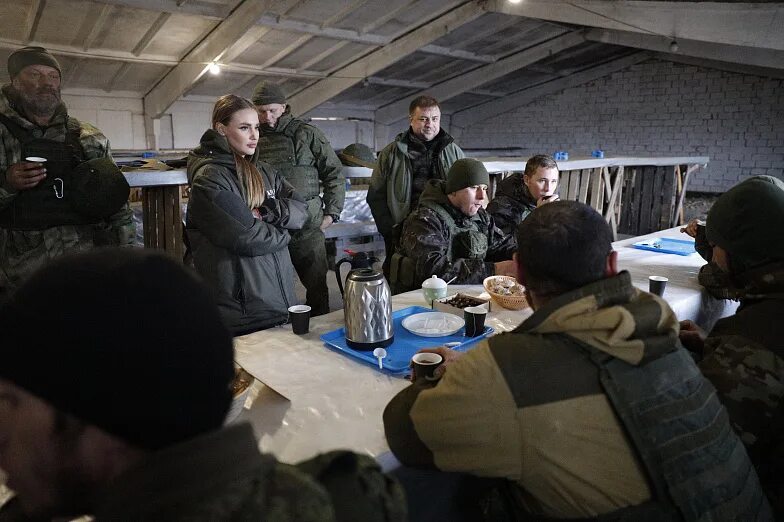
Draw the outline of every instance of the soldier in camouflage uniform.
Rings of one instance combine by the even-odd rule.
[[[784,241],[778,240],[784,227],[784,194],[779,181],[768,177],[756,177],[745,180],[721,196],[709,211],[705,231],[707,240],[712,246],[712,283],[722,288],[726,295],[738,298],[741,304],[735,315],[718,321],[707,337],[691,322],[682,323],[681,338],[685,345],[695,352],[702,372],[716,387],[720,397],[729,412],[732,425],[740,435],[780,516],[784,516],[784,396],[784,270]]]
[[[514,264],[511,260],[516,244],[514,236],[506,236],[495,226],[492,218],[483,208],[489,176],[483,164],[477,160],[464,158],[456,161],[449,170],[446,181],[429,180],[419,200],[419,207],[405,220],[397,252],[391,257],[390,280],[395,293],[419,288],[425,279],[435,274],[445,280],[454,279],[456,284],[480,283],[489,275],[514,275]]]
[[[0,463],[17,498],[0,511],[0,520],[49,520],[91,514],[99,521],[130,520],[209,522],[218,521],[315,522],[403,522],[406,513],[400,486],[385,477],[370,457],[345,452],[327,453],[296,468],[260,452],[250,424],[223,426],[232,398],[234,372],[232,336],[223,323],[211,292],[188,270],[164,254],[153,250],[112,248],[61,257],[30,277],[0,309],[0,358]],[[118,317],[135,316],[137,327],[117,336]]]
[[[552,157],[545,155],[537,155],[530,158],[527,162],[523,174],[515,173],[499,182],[494,198],[487,206],[488,213],[494,217],[497,226],[506,234],[514,235],[518,226],[534,209],[543,204],[559,200],[559,196],[555,192],[558,186],[559,174],[556,161]]]
[[[77,163],[98,158],[111,158],[109,142],[101,132],[90,124],[69,117],[60,97],[60,67],[55,58],[41,47],[27,47],[10,54],[7,67],[12,83],[3,86],[0,95],[0,294],[14,288],[35,270],[48,261],[67,252],[84,250],[103,245],[130,245],[136,233],[127,202],[107,219],[96,220],[82,219],[54,210],[58,201],[66,201],[71,194],[69,187],[56,185],[58,178],[67,178]],[[45,164],[24,160],[31,156],[48,158]]]
[[[345,196],[345,177],[341,163],[324,134],[317,128],[293,117],[282,90],[275,84],[265,81],[256,86],[252,99],[258,111],[261,125],[256,161],[263,161],[274,166],[308,203],[309,218],[301,230],[292,232],[289,247],[290,256],[299,277],[306,289],[306,302],[312,309],[312,315],[329,313],[329,297],[326,276],[328,270],[324,230],[337,221],[343,208]],[[319,195],[321,189],[323,196]]]

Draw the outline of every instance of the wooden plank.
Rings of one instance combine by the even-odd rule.
[[[634,214],[633,208],[635,191],[634,190],[635,180],[638,174],[639,166],[631,169],[625,169],[623,177],[624,194],[622,199],[620,221],[618,228],[618,232],[624,234],[636,234],[631,228],[632,218]]]
[[[651,215],[653,196],[654,179],[656,175],[656,167],[651,166],[643,168],[642,184],[640,188],[640,212],[638,218],[637,235],[651,233],[656,227],[651,222]]]
[[[150,240],[152,234],[150,230],[151,226],[151,199],[148,188],[141,189],[142,193],[143,226],[144,246],[146,247],[150,247]]]
[[[571,177],[573,170],[567,170],[563,171],[560,171],[559,178],[559,198],[566,200],[570,199],[568,191],[569,189],[569,181]]]
[[[667,224],[667,228],[675,226],[676,217],[674,211],[677,207],[676,200],[676,184],[681,184],[680,176],[676,176],[674,170],[672,175],[665,178],[662,193],[662,199],[668,211],[666,218],[668,220]]]
[[[604,202],[604,189],[603,184],[605,176],[607,173],[607,167],[600,167],[591,169],[591,206],[598,212],[605,215]]]
[[[588,204],[588,196],[589,186],[591,175],[591,169],[585,169],[581,171],[580,187],[579,190],[578,201]]]
[[[652,192],[652,207],[650,224],[656,231],[665,229],[662,216],[667,216],[669,207],[664,200],[663,195],[663,187],[665,180],[669,173],[669,169],[661,167],[656,167],[656,174],[654,177],[654,182]]]
[[[571,171],[570,175],[568,191],[568,199],[573,200],[578,200],[579,194],[580,170],[574,170],[576,171]]]

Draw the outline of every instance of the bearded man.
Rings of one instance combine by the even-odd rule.
[[[0,89],[0,299],[46,262],[67,252],[90,249],[95,246],[131,244],[135,233],[131,212],[127,203],[128,185],[112,161],[108,140],[96,127],[68,116],[66,107],[61,100],[61,69],[56,59],[43,47],[25,47],[10,54],[7,67],[11,82]]]

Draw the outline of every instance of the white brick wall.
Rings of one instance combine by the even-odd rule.
[[[522,147],[524,155],[567,150],[571,157],[588,156],[593,149],[602,148],[606,156],[619,155],[660,156],[705,155],[711,157],[709,167],[692,178],[689,187],[691,191],[722,192],[749,175],[766,174],[784,179],[784,86],[782,80],[734,73],[657,60],[651,60],[592,82],[545,97],[505,115],[481,122],[464,131],[458,143],[465,148]]]

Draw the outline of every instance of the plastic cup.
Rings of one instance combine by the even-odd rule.
[[[668,278],[661,276],[649,276],[649,292],[654,294],[660,297],[663,296],[667,282],[668,282]]]
[[[481,335],[484,331],[484,325],[487,313],[486,307],[481,306],[464,307],[465,335],[468,337],[475,337]]]
[[[437,367],[443,363],[443,357],[437,353],[421,352],[414,355],[411,359],[413,368],[413,380],[421,379],[430,380],[435,380],[434,374]]]
[[[293,334],[301,335],[305,334],[309,332],[309,324],[311,309],[311,307],[306,305],[297,305],[289,307],[289,319],[292,325]]]

